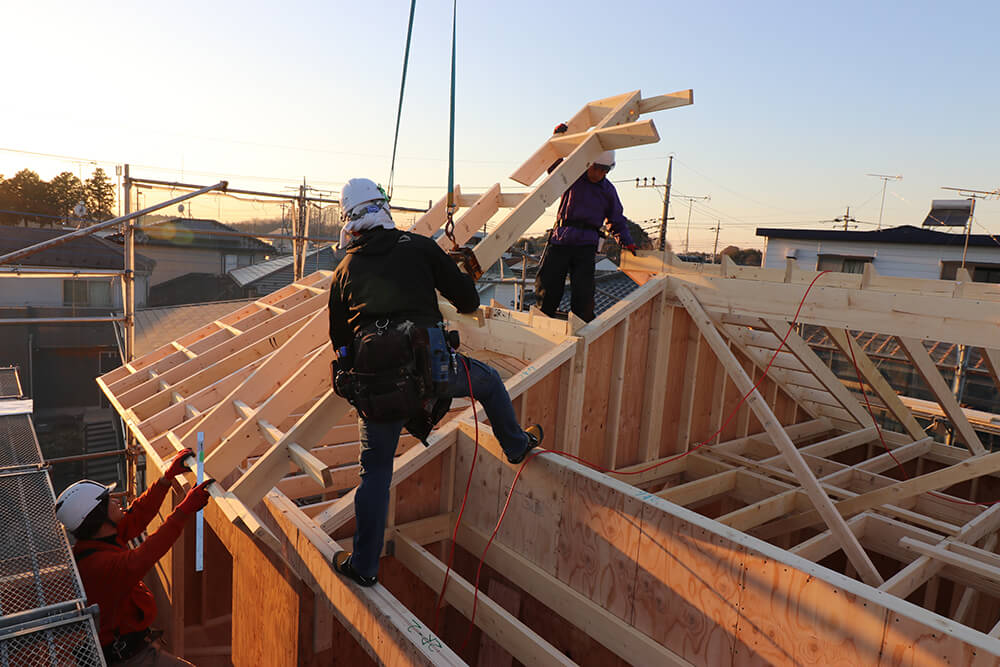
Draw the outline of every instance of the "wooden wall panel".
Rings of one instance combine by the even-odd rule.
[[[745,556],[743,584],[739,602],[741,612],[733,665],[808,664],[877,665],[886,618],[885,608],[865,601],[818,578],[750,550]]]
[[[707,342],[702,338],[699,343],[698,362],[696,374],[697,381],[692,412],[690,439],[688,446],[693,446],[711,437],[716,429],[712,420],[717,393],[722,388],[716,384],[719,375],[717,371],[721,365],[713,353]]]
[[[515,406],[522,406],[523,414],[518,414],[522,424],[529,425],[536,423],[542,426],[545,436],[543,446],[552,447],[556,441],[557,412],[559,403],[560,375],[559,369],[555,369],[526,392],[523,399],[514,401]]]
[[[643,398],[648,367],[648,354],[649,331],[653,305],[652,300],[630,315],[629,340],[625,366],[625,383],[623,387],[618,452],[618,465],[623,466],[639,462],[639,436],[642,414]]]
[[[422,518],[436,515],[440,510],[440,498],[442,486],[442,472],[443,456],[438,456],[399,484],[395,488],[396,498],[395,520],[397,525]],[[480,424],[480,428],[490,428]],[[462,488],[464,492],[464,483]]]
[[[299,609],[299,593],[284,573],[278,571],[260,550],[250,545],[248,549],[239,549],[234,558],[233,604],[234,611],[232,657],[235,665],[261,665],[294,667],[298,663]]]
[[[524,466],[496,539],[530,560],[550,574],[556,575],[560,545],[558,529],[566,501],[565,481],[567,473],[562,466],[547,460],[558,455],[551,454],[544,457],[536,457]],[[511,490],[511,485],[517,469],[492,459],[500,477],[500,505],[502,506]]]
[[[927,665],[966,665],[980,667],[1000,665],[1000,657],[970,645],[953,636],[943,632],[934,630],[925,624],[904,616],[889,612],[879,665],[894,667],[921,667]]]
[[[607,610],[625,620],[630,621],[634,599],[635,565],[638,555],[641,504],[634,498],[601,483],[583,476],[570,474],[566,479],[562,513],[559,530],[557,577]]]
[[[586,392],[583,398],[583,405],[579,455],[587,461],[601,462],[605,460],[603,453],[605,444],[612,365],[614,353],[614,328],[589,344],[587,356]]]
[[[695,664],[709,666],[729,664],[733,654],[741,585],[744,548],[650,506],[643,506],[633,626]]]
[[[679,443],[676,437],[679,425],[681,408],[681,398],[683,391],[683,375],[690,332],[690,327],[694,326],[685,309],[674,306],[673,323],[669,345],[669,358],[668,367],[670,371],[666,380],[666,389],[663,410],[663,425],[659,455],[664,456],[684,451],[686,443]]]

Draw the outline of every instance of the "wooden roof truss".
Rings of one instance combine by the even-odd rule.
[[[850,332],[860,331],[895,337],[932,388],[943,382],[920,339],[976,346],[990,359],[1000,312],[1000,289],[988,285],[826,273],[805,293],[816,272],[686,264],[668,252],[625,258],[623,268],[642,286],[588,325],[487,307],[478,320],[454,317],[467,351],[501,369],[521,423],[543,425],[547,447],[592,463],[603,473],[556,453],[541,454],[525,467],[507,505],[516,471],[468,403],[458,404],[424,446],[404,435],[395,461],[383,585],[361,590],[332,572],[331,559],[353,532],[353,490],[359,482],[357,417],[330,389],[326,302],[330,272],[317,272],[102,377],[98,382],[147,456],[151,479],[176,450],[205,438],[207,473],[218,481],[205,517],[227,551],[232,588],[232,660],[293,664],[343,647],[337,638],[349,634],[368,658],[387,663],[456,664],[496,653],[529,664],[729,664],[753,656],[770,663],[836,656],[851,664],[880,664],[905,653],[915,665],[935,660],[998,662],[1000,645],[1000,563],[995,535],[1000,512],[977,501],[1000,499],[1000,453],[987,453],[949,391],[936,397],[965,447],[945,446],[929,437]],[[513,176],[532,186],[558,156],[566,159],[527,194],[503,194],[498,185],[475,197],[460,192],[455,238],[461,243],[497,213],[503,221],[474,249],[483,267],[494,262],[602,151],[656,141],[656,128],[640,114],[690,103],[689,91],[645,100],[636,92],[588,104],[569,122],[569,133],[549,139]],[[802,324],[824,327],[832,341],[856,359],[865,383],[901,427],[880,436],[862,397],[835,377],[797,331]],[[175,610],[172,647],[188,641],[189,655],[212,654],[203,637],[214,624],[206,589],[192,584],[180,558],[161,575],[178,591],[202,596],[200,625]],[[450,539],[470,476],[471,488],[456,542],[465,557],[455,561],[445,599],[453,620],[434,633],[432,599],[446,576]],[[505,505],[507,514],[485,558],[471,648],[457,618],[473,616],[477,563]],[[412,229],[430,234],[445,222],[440,201]],[[260,611],[261,595],[298,624],[280,628]]]

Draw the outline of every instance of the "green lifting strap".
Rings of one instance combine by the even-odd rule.
[[[397,116],[394,136],[394,140],[388,184],[387,195],[387,199],[391,200],[393,188],[394,174],[394,168],[397,150],[402,108],[404,95],[406,77],[413,25],[415,10],[416,0],[411,0],[411,3],[403,64],[400,90],[398,102]]]

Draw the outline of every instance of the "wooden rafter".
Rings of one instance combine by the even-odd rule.
[[[882,578],[841,516],[836,513],[832,502],[822,489],[811,471],[745,372],[728,348],[705,311],[687,288],[681,285],[675,289],[676,296],[683,304],[717,356],[725,365],[732,380],[744,395],[749,394],[747,402],[791,467],[799,478],[815,507],[818,514],[822,516],[828,527],[840,540],[841,546],[865,581],[873,585],[882,584]]]

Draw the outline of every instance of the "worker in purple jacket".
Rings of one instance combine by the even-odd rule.
[[[606,177],[615,164],[614,151],[604,151],[563,195],[558,209],[556,226],[551,230],[536,278],[536,299],[542,312],[553,318],[562,298],[566,276],[570,275],[571,289],[571,311],[582,320],[588,322],[594,319],[595,257],[605,222],[610,224],[612,234],[621,247],[635,254],[635,245],[629,233],[621,202],[615,188]],[[561,125],[556,128],[557,133],[565,126]]]

